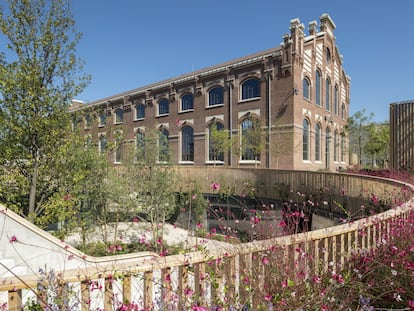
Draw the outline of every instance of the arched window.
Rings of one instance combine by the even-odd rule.
[[[310,144],[309,146],[310,140],[309,121],[306,119],[304,119],[303,122],[303,160],[307,161],[310,160],[309,154],[309,150]]]
[[[120,163],[122,162],[123,148],[123,144],[122,139],[117,137],[115,140],[116,145],[115,148],[115,163]]]
[[[192,127],[188,126],[184,126],[182,129],[182,161],[194,161],[194,131]]]
[[[168,162],[169,160],[169,142],[168,144],[169,136],[169,131],[165,128],[161,128],[159,132],[158,152],[158,160],[161,162]]]
[[[209,126],[208,133],[208,148],[209,146],[208,153],[208,157],[209,161],[224,161],[224,152],[223,147],[226,142],[223,140],[228,138],[224,136],[223,137],[224,131],[224,126],[223,124],[218,122],[214,122]]]
[[[331,106],[330,108],[331,102],[331,83],[329,78],[326,79],[325,102],[326,110],[329,111],[331,110]]]
[[[243,100],[260,97],[260,80],[255,78],[251,78],[243,82],[242,84],[241,91],[242,89],[241,99]]]
[[[208,94],[209,94],[209,99],[208,106],[222,105],[224,102],[224,88],[220,86],[216,86],[211,89]]]
[[[337,115],[339,114],[339,92],[338,85],[335,85],[334,92],[334,114]]]
[[[121,109],[117,109],[115,112],[115,124],[118,124],[123,122],[123,110]]]
[[[241,160],[252,161],[250,160],[260,161],[260,153],[262,141],[260,136],[261,134],[259,130],[260,128],[259,120],[253,117],[245,119],[241,122],[241,148],[242,146]]]
[[[181,99],[181,111],[192,110],[194,109],[194,97],[192,93],[186,93]]]
[[[107,144],[107,140],[105,135],[101,135],[99,138],[99,151],[100,153],[104,153],[106,150]]]
[[[345,104],[342,104],[341,107],[341,118],[344,119],[346,118],[346,111]]]
[[[331,137],[330,130],[328,127],[326,130],[325,153],[325,158],[326,168],[329,168],[330,164],[330,145]]]
[[[310,100],[310,83],[308,79],[309,78],[304,78],[303,81],[303,97],[308,100]]]
[[[341,133],[341,162],[344,162],[345,160],[345,134],[343,133]]]
[[[335,130],[334,135],[334,162],[337,162],[339,157],[339,141],[338,132],[339,131]]]
[[[164,98],[165,99],[161,99],[158,103],[158,115],[160,116],[169,114],[169,103],[168,99]]]
[[[316,123],[315,128],[315,161],[321,161],[321,127],[319,123]]]
[[[99,118],[99,127],[102,127],[106,125],[106,114],[107,113],[104,112],[100,113]]]
[[[135,119],[139,120],[140,119],[144,119],[145,117],[145,105],[143,104],[137,104],[135,107]]]
[[[135,138],[136,156],[136,160],[145,159],[145,135],[143,131],[138,130],[136,133]]]
[[[327,46],[326,51],[326,62],[329,64],[331,61],[331,53],[329,48]]]
[[[321,74],[319,70],[316,70],[315,77],[315,102],[317,105],[321,105]]]
[[[91,115],[87,114],[85,117],[85,127],[86,129],[90,129],[92,125],[92,119]]]

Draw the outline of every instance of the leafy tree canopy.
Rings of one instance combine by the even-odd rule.
[[[47,167],[56,154],[57,146],[64,142],[68,130],[69,120],[68,109],[70,102],[89,83],[89,76],[82,74],[82,61],[74,55],[76,46],[81,36],[75,29],[75,23],[70,11],[69,0],[6,0],[8,8],[0,7],[0,32],[7,41],[6,51],[2,51],[0,58],[0,164],[13,165],[20,174],[29,181],[20,185],[28,187],[24,191],[29,194],[28,206],[23,213],[35,217],[37,213],[37,203],[45,198],[39,189],[40,183],[47,183],[53,170]]]

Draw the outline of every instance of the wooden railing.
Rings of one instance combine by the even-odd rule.
[[[78,309],[85,310],[95,309],[116,310],[120,304],[133,302],[139,306],[141,310],[160,310],[160,304],[170,304],[176,310],[190,309],[188,296],[197,297],[198,301],[210,306],[224,300],[228,306],[234,304],[237,297],[245,297],[251,305],[264,298],[245,293],[244,281],[246,277],[260,281],[260,277],[251,275],[252,271],[256,268],[259,260],[266,257],[274,261],[278,260],[286,266],[295,267],[302,252],[308,255],[301,263],[301,269],[309,276],[328,269],[328,265],[346,265],[347,259],[351,254],[375,248],[378,242],[387,237],[394,221],[407,218],[413,209],[411,200],[399,206],[374,216],[332,227],[299,234],[235,245],[229,245],[225,251],[201,251],[163,257],[156,256],[138,257],[131,255],[127,258],[114,257],[111,262],[101,261],[84,268],[55,272],[59,289],[68,284],[74,285],[74,291],[81,302]],[[35,298],[41,304],[46,302],[46,294],[38,289],[39,276],[26,276],[21,278],[11,277],[0,281],[0,292],[8,291],[8,310],[21,310],[24,292],[31,288],[36,293]],[[408,186],[394,181],[367,179],[376,185],[376,190],[381,189]],[[273,272],[265,270],[272,265],[261,265],[260,273],[263,277]],[[365,176],[359,185],[366,184]],[[351,176],[353,181],[359,177]],[[258,287],[259,283],[251,286]],[[347,187],[346,183],[340,185]],[[293,268],[292,278],[295,272]]]

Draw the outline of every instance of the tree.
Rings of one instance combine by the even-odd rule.
[[[358,155],[358,160],[359,166],[362,166],[362,160],[364,153],[364,146],[367,140],[367,127],[371,121],[374,116],[374,113],[370,113],[369,115],[366,115],[366,110],[365,109],[355,112],[348,120],[348,122],[346,130],[348,131],[350,139],[350,151],[356,151]]]
[[[241,129],[241,150],[243,160],[255,160],[255,166],[257,166],[261,153],[265,149],[266,145],[266,140],[267,134],[265,129],[262,125],[259,119],[255,117],[251,117],[246,119],[242,122]]]
[[[232,145],[232,140],[229,135],[229,130],[224,130],[224,126],[220,123],[214,121],[209,128],[209,147],[211,155],[209,159],[214,161],[214,165],[218,161],[224,161],[224,153],[230,149]]]
[[[364,147],[365,153],[371,157],[371,165],[376,168],[377,164],[377,160],[381,162],[383,167],[385,166],[386,162],[389,158],[389,134],[390,136],[389,124],[380,124],[372,122],[366,127],[367,135],[367,141]]]
[[[13,165],[18,173],[28,181],[21,186],[27,187],[24,192],[28,193],[27,206],[21,206],[24,215],[34,218],[40,213],[39,208],[41,202],[47,199],[47,188],[54,170],[48,169],[48,163],[56,156],[56,152],[63,143],[68,131],[69,118],[68,111],[70,100],[83,90],[89,81],[89,76],[81,74],[83,62],[75,56],[75,48],[81,36],[74,28],[74,21],[71,14],[68,0],[7,0],[8,10],[1,8],[0,15],[0,30],[7,41],[8,53],[1,53],[0,60],[0,157],[2,164]]]

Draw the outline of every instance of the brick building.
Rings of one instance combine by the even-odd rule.
[[[403,101],[390,104],[390,168],[397,169],[414,169],[414,100],[409,101]]]
[[[322,169],[335,170],[348,164],[347,138],[343,131],[348,117],[350,99],[350,80],[343,70],[343,61],[335,42],[334,31],[336,27],[329,15],[323,14],[320,18],[320,25],[315,21],[309,22],[308,35],[298,18],[290,21],[290,33],[284,35],[279,46],[268,50],[125,92],[86,104],[73,103],[71,110],[81,112],[83,119],[82,131],[103,150],[108,141],[115,139],[115,133],[122,131],[125,143],[135,141],[137,149],[148,129],[157,129],[165,137],[172,156],[172,163],[178,165],[221,165],[303,170],[317,170]],[[213,127],[218,130],[225,130],[236,146],[217,154],[210,140]],[[109,156],[114,163],[122,163],[122,148],[117,148]],[[248,133],[254,128],[260,138],[260,148],[255,148],[251,143],[256,140]]]

